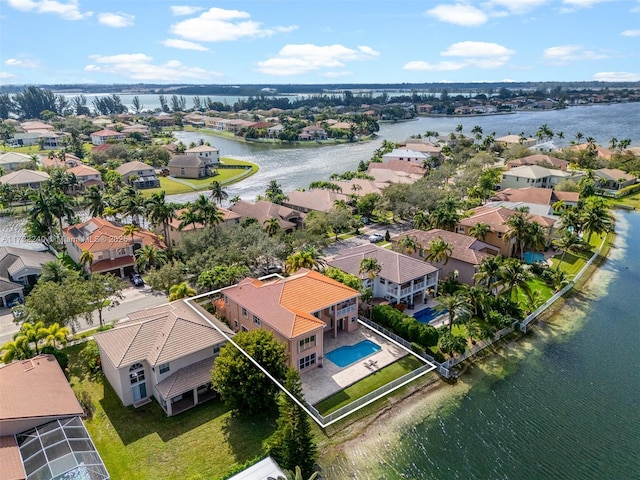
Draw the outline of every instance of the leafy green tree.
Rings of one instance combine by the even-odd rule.
[[[98,312],[99,326],[103,328],[103,309],[118,305],[118,301],[124,298],[122,292],[124,288],[123,282],[118,278],[110,274],[92,274],[84,284],[89,301],[89,312],[95,310]]]
[[[212,385],[223,401],[235,410],[244,413],[253,414],[271,409],[275,406],[276,396],[279,388],[242,353],[233,345],[229,343],[223,347],[215,361],[212,373]],[[287,373],[287,361],[286,346],[275,338],[271,332],[259,329],[246,332],[240,332],[234,336],[235,343],[241,348],[279,382],[283,382]]]
[[[152,245],[144,245],[135,252],[136,262],[136,267],[139,272],[143,272],[150,268],[159,268],[167,262],[167,255],[165,251]]]
[[[50,281],[39,281],[25,300],[24,308],[27,318],[32,322],[41,321],[46,327],[58,322],[67,326],[73,325],[76,318],[88,311],[90,301],[85,282],[75,276],[64,278],[60,284]]]
[[[280,204],[288,198],[284,193],[282,189],[280,184],[275,180],[271,180],[265,192],[265,196],[266,200],[270,201],[273,203]]]
[[[173,261],[165,264],[158,268],[151,269],[145,276],[146,281],[152,288],[154,290],[163,292],[167,297],[170,293],[170,290],[173,285],[180,284],[186,280],[185,265],[177,261]]]
[[[279,417],[277,421],[277,428],[273,435],[265,441],[265,449],[279,465],[288,470],[299,468],[301,475],[306,477],[314,473],[314,467],[317,456],[317,449],[306,412],[283,392],[279,392],[278,399]],[[298,372],[290,368],[287,372],[284,384],[286,390],[299,400],[303,400],[302,388]]]
[[[214,200],[221,206],[224,200],[228,199],[229,195],[223,188],[221,183],[217,181],[212,181],[210,185],[211,191],[210,197]]]
[[[197,294],[196,290],[189,286],[186,282],[184,282],[177,284],[173,285],[169,290],[169,296],[168,300],[171,302],[177,300],[194,296]]]
[[[467,348],[467,341],[464,337],[452,334],[449,330],[441,333],[438,341],[439,350],[448,354],[453,358],[456,353],[461,354],[465,352]]]

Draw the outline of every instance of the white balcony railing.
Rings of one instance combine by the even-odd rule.
[[[337,310],[337,318],[340,318],[345,316],[349,314],[350,313],[355,312],[356,308],[355,303],[351,305],[347,306]]]

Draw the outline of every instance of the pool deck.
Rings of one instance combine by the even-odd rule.
[[[437,304],[436,300],[430,297],[426,303],[416,305],[414,309],[405,309],[404,313],[410,316],[414,316],[418,312],[427,308],[430,308],[435,311]],[[428,324],[436,328],[439,328],[444,325],[448,323],[448,316],[445,312],[433,318]]]
[[[337,338],[333,338],[329,335],[324,336],[324,351],[329,352],[344,345],[354,345],[364,340],[370,340],[381,346],[381,350],[371,354],[345,367],[339,367],[325,357],[318,362],[324,366],[302,374],[301,379],[304,395],[307,402],[313,405],[353,384],[380,369],[407,355],[406,351],[365,327],[361,326],[355,331],[350,333],[340,332]]]

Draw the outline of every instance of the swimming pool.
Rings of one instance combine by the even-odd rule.
[[[369,340],[364,340],[354,345],[348,346],[343,346],[329,352],[325,355],[331,362],[340,367],[345,367],[365,357],[381,350],[381,346]]]
[[[432,307],[428,307],[416,313],[412,316],[421,323],[427,324],[444,313],[447,312],[443,312],[430,308]]]
[[[543,263],[546,261],[543,253],[527,251],[526,253],[525,251],[523,256],[524,260],[527,264],[539,263]]]

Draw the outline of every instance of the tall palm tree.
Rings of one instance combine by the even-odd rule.
[[[64,279],[76,275],[74,271],[69,269],[60,259],[55,259],[43,264],[41,270],[40,282],[45,282],[50,281],[61,284]]]
[[[480,222],[471,228],[469,232],[471,236],[480,240],[485,241],[488,234],[493,231],[489,225],[485,223]]]
[[[563,251],[558,264],[558,269],[563,261],[566,253],[578,247],[582,246],[583,242],[577,234],[567,231],[563,235],[558,238],[553,240],[553,245],[559,249]]]
[[[301,250],[289,256],[285,262],[285,271],[290,274],[294,273],[301,268],[305,268],[313,270],[319,270],[323,267],[325,263],[321,256],[319,251],[313,247],[306,247]]]
[[[415,253],[420,247],[417,241],[416,237],[405,235],[396,243],[400,251],[409,255]]]
[[[191,297],[197,294],[197,291],[191,287],[185,282],[171,286],[169,292],[169,299],[168,297],[169,302],[181,299]]]
[[[102,190],[96,185],[92,185],[85,193],[85,200],[87,200],[89,204],[88,206],[90,215],[93,217],[103,217],[106,206],[107,207]]]
[[[21,360],[33,357],[33,353],[29,345],[29,340],[24,336],[16,336],[13,341],[6,342],[5,344],[0,347],[0,352],[2,355],[0,359],[3,363],[7,364],[15,360]]]
[[[217,181],[212,181],[210,185],[211,191],[210,197],[214,200],[221,206],[224,200],[228,199],[229,195],[223,188],[221,183]]]
[[[39,348],[40,342],[47,337],[49,332],[42,321],[37,322],[32,324],[33,323],[26,322],[22,324],[19,331],[15,334],[14,339],[22,336],[26,337],[29,343],[33,343],[36,355],[40,354]]]
[[[58,323],[54,323],[46,329],[44,339],[45,345],[54,347],[55,348],[59,348],[64,347],[67,343],[67,339],[71,332],[69,328],[65,326],[62,326]]]
[[[524,249],[527,237],[530,230],[528,216],[527,212],[517,211],[506,220],[505,224],[508,228],[507,232],[504,233],[503,237],[505,241],[515,239],[516,243],[520,252],[520,258],[524,257]]]
[[[453,293],[442,295],[436,298],[436,310],[440,312],[448,312],[448,329],[450,333],[454,323],[468,316],[470,307],[466,297],[462,291],[458,291]]]
[[[79,260],[84,269],[89,272],[91,271],[91,267],[94,261],[95,257],[94,253],[87,249],[83,249],[81,254],[79,258]]]
[[[146,214],[150,223],[155,224],[161,224],[163,228],[163,233],[165,242],[168,247],[171,248],[171,242],[169,236],[169,223],[171,219],[175,218],[175,205],[171,203],[167,203],[164,190],[158,193],[153,193],[146,203]]]
[[[507,292],[508,298],[512,298],[514,289],[517,287],[521,288],[525,293],[529,290],[528,283],[533,277],[531,270],[531,266],[523,263],[517,259],[513,258],[509,258],[503,263],[500,274],[500,282],[505,288],[505,292]]]
[[[597,197],[591,197],[586,201],[582,210],[582,226],[585,232],[588,232],[587,243],[589,243],[593,233],[600,235],[609,232],[613,229],[613,218],[604,199]]]
[[[430,221],[428,215],[423,211],[418,211],[413,218],[413,228],[424,230],[429,228]]]
[[[376,258],[370,257],[366,257],[360,260],[359,273],[361,275],[366,275],[372,281],[381,271],[382,267]]]
[[[185,210],[178,215],[178,220],[180,220],[178,227],[179,230],[182,230],[190,225],[194,225],[201,223],[201,218],[200,214],[191,207]]]
[[[547,246],[548,239],[547,238],[547,232],[543,226],[535,222],[529,222],[529,226],[525,242],[526,247],[534,251],[539,251],[543,249]]]
[[[425,252],[426,253],[425,260],[437,263],[442,262],[445,266],[453,252],[451,244],[450,244],[440,237],[430,241]]]
[[[499,276],[504,258],[500,255],[485,258],[478,267],[477,271],[474,275],[475,281],[480,285],[485,287],[488,291],[493,292],[496,283],[499,279]]]
[[[438,340],[438,346],[441,351],[447,353],[452,359],[456,353],[461,354],[465,352],[467,348],[467,341],[464,337],[457,335],[453,335],[450,331],[444,331],[440,336]]]
[[[130,236],[131,240],[131,244],[133,248],[134,245],[134,239],[135,233],[140,231],[140,228],[134,224],[128,224],[123,226],[123,232],[122,236],[125,237]]]
[[[273,237],[279,230],[280,232],[280,224],[278,219],[274,217],[273,217],[264,221],[263,226],[264,224],[264,231],[266,232],[269,237]]]
[[[143,272],[150,268],[159,268],[167,262],[167,256],[164,250],[161,249],[152,245],[144,245],[135,252],[136,262],[136,266],[139,272]]]

